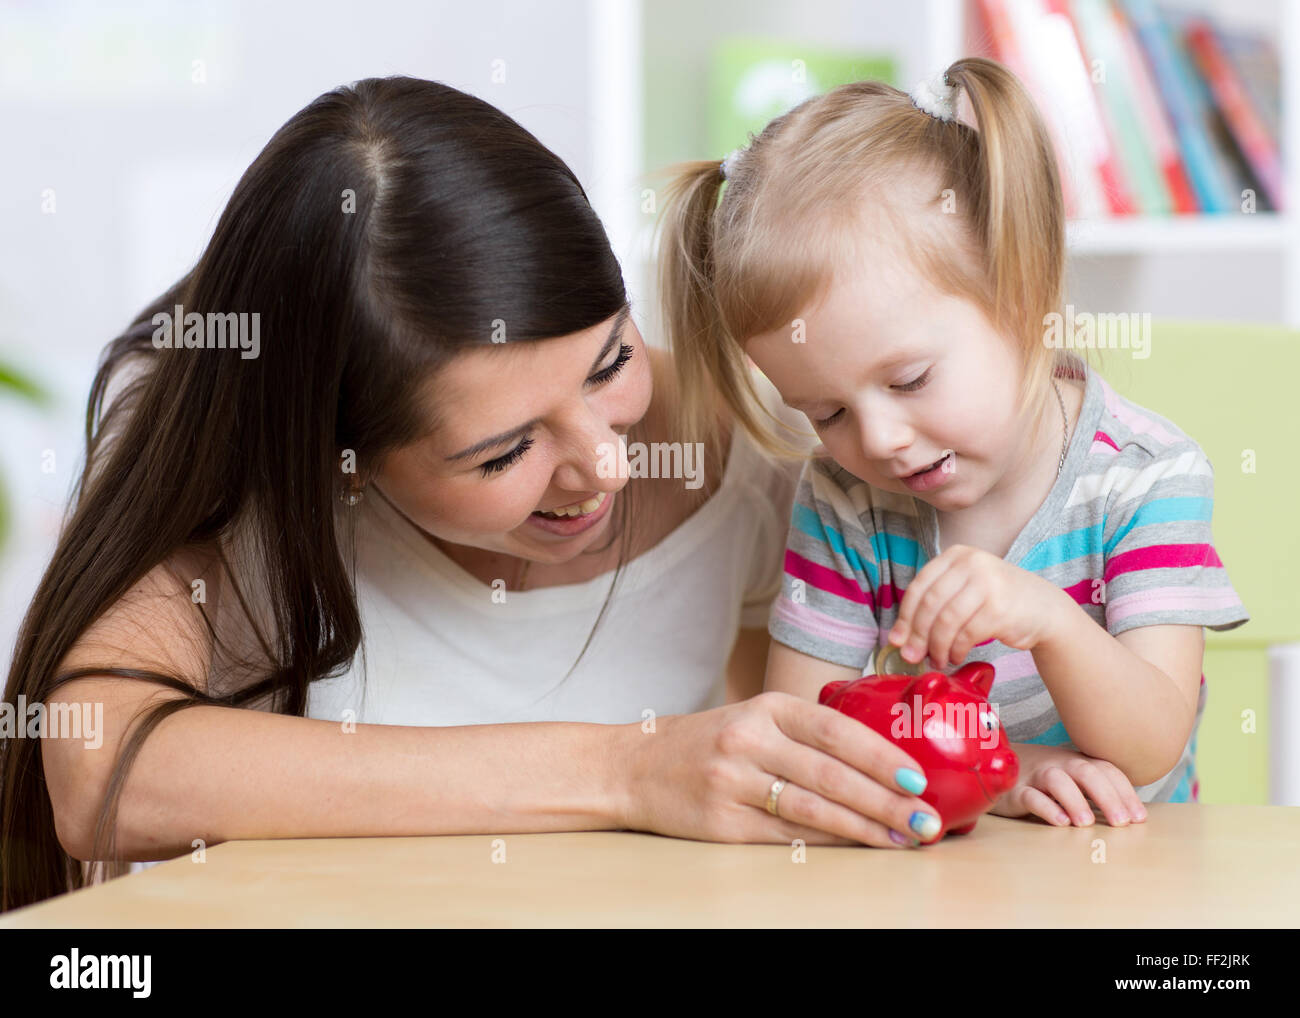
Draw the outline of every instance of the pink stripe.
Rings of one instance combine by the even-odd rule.
[[[1100,607],[1101,601],[1093,602],[1094,592],[1103,589],[1103,585],[1099,582],[1095,584],[1093,578],[1086,578],[1064,589],[1064,592],[1073,598],[1077,604],[1084,606],[1096,603]]]
[[[881,613],[890,610],[900,603],[905,592],[892,583],[883,585],[876,591],[877,605]]]
[[[834,570],[810,561],[787,548],[784,563],[785,572],[791,576],[802,580],[822,591],[837,595],[853,602],[871,606],[872,600],[869,594]]]
[[[1204,543],[1151,545],[1118,554],[1107,560],[1104,572],[1104,580],[1108,583],[1118,576],[1130,572],[1156,568],[1198,567],[1222,568],[1222,563],[1212,545]]]
[[[1166,444],[1173,444],[1181,440],[1172,434],[1160,423],[1129,406],[1123,404],[1112,388],[1102,380],[1106,406],[1114,417],[1136,434],[1148,434]]]
[[[773,612],[773,618],[782,620],[797,628],[814,636],[854,648],[872,649],[876,646],[877,632],[875,626],[858,625],[833,618],[810,608],[805,604],[799,604],[782,597],[776,601]]]
[[[1007,681],[1020,679],[1037,674],[1037,667],[1031,652],[1024,650],[1016,650],[992,661],[995,671],[995,682]]]
[[[1236,607],[1240,602],[1234,590],[1230,587],[1207,589],[1184,587],[1165,587],[1135,592],[1119,597],[1107,603],[1106,616],[1108,626],[1131,616],[1144,613],[1189,610],[1214,611],[1219,609]]]
[[[1102,431],[1098,430],[1094,436],[1094,450],[1097,445],[1107,445],[1116,451],[1119,451],[1119,447],[1109,435]]]

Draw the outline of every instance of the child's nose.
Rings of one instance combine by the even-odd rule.
[[[889,415],[876,413],[862,417],[859,431],[862,448],[867,458],[881,461],[897,459],[899,453],[912,443],[913,432],[906,422]]]

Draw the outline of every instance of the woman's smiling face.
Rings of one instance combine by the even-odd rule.
[[[652,374],[643,339],[625,310],[596,326],[561,338],[470,348],[460,353],[429,383],[430,400],[441,426],[427,438],[389,454],[374,479],[382,493],[414,524],[441,540],[547,563],[563,563],[598,543],[608,531],[615,495],[627,481],[627,470],[609,470],[611,455],[621,467],[624,453],[620,438],[647,413],[652,397]],[[578,505],[602,496],[604,500],[589,517],[551,521],[534,514]]]

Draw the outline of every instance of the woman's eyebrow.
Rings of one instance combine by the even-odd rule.
[[[541,418],[535,418],[511,430],[483,440],[457,453],[446,457],[448,462],[471,458],[482,453],[499,447],[521,436],[540,422]],[[630,303],[625,303],[616,316],[609,336],[601,351],[596,358],[590,370],[594,372],[613,347],[620,339],[630,313]]]

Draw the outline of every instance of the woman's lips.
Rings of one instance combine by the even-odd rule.
[[[568,537],[584,532],[597,524],[608,515],[616,493],[607,493],[598,507],[588,514],[565,517],[549,517],[536,510],[528,518],[527,523],[545,532],[559,536]]]

